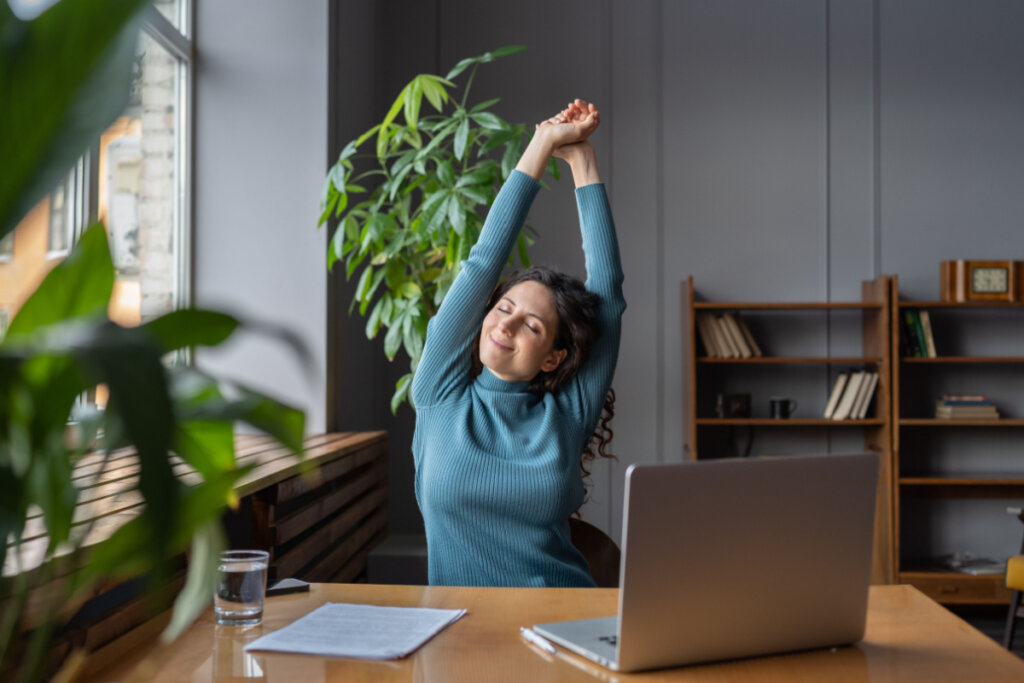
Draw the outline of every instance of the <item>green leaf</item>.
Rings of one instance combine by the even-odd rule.
[[[421,87],[425,96],[437,112],[442,111],[442,104],[448,101],[448,94],[445,86],[455,85],[446,79],[442,79],[434,75],[425,74],[421,76]]]
[[[504,130],[508,128],[508,125],[501,118],[490,112],[482,112],[478,113],[470,114],[470,117],[480,125],[487,129],[500,130]]]
[[[339,155],[338,160],[339,163],[353,156],[356,152],[359,143],[355,141],[350,141],[345,147]]]
[[[510,45],[502,47],[490,52],[493,57],[500,57],[512,55],[526,50],[526,45]]]
[[[100,315],[105,314],[113,287],[114,275],[106,233],[102,223],[96,223],[85,232],[66,259],[54,268],[50,272],[21,308],[11,324],[4,339],[5,344],[28,336],[39,328],[72,318]]]
[[[403,312],[398,318],[392,321],[385,337],[384,346],[384,350],[385,354],[389,360],[393,360],[401,344],[402,338],[402,323],[406,314]]]
[[[422,84],[422,76],[417,76],[409,84],[405,90],[405,95],[403,103],[404,115],[407,124],[411,129],[415,129],[418,123],[420,107],[423,95]]]
[[[383,308],[383,299],[380,299],[374,306],[367,320],[365,328],[365,334],[368,339],[374,339],[376,336],[380,326],[381,315]]]
[[[481,145],[479,150],[478,155],[482,155],[495,149],[505,144],[513,138],[521,135],[520,130],[516,127],[512,127],[497,131],[490,135],[488,139]]]
[[[409,86],[407,85],[399,94],[392,105],[381,124],[378,132],[377,149],[377,156],[380,158],[385,156],[389,130],[392,123],[404,106],[405,92]],[[396,132],[391,132],[392,136]]]
[[[149,506],[161,513],[146,515],[153,539],[147,548],[154,558],[163,557],[172,527],[180,484],[172,471],[167,455],[173,443],[176,421],[159,348],[146,331],[136,328],[122,328],[110,322],[96,327],[91,338],[77,344],[74,350],[75,356],[97,381],[108,385],[110,393],[107,411],[117,416],[126,434],[136,447],[140,463],[139,489]]]
[[[502,158],[501,167],[502,178],[506,179],[514,168],[522,154],[522,150],[523,146],[520,138],[513,138],[507,146]]]
[[[458,200],[457,196],[452,195],[448,203],[448,219],[455,232],[460,235],[464,235],[466,224],[466,213]]]
[[[455,176],[454,170],[452,164],[446,160],[441,160],[437,165],[437,176],[439,181],[442,185],[449,186],[453,184]]]
[[[483,167],[461,175],[455,187],[464,188],[470,186],[488,186],[493,184],[493,171],[488,167]]]
[[[423,340],[414,324],[414,319],[411,315],[406,317],[403,327],[403,344],[409,358],[417,362],[422,353],[423,344]]]
[[[446,78],[450,80],[456,77],[471,65],[479,61],[479,58],[473,57],[475,58],[466,58],[461,60],[447,73]]]
[[[74,2],[58,2],[30,22],[15,18],[7,2],[0,3],[0,33],[3,45],[0,72],[0,154],[4,166],[0,177],[0,238],[6,236],[35,205],[58,185],[78,158],[124,110],[129,101],[129,89],[142,8],[150,3],[146,0],[78,0]]]
[[[179,456],[193,467],[206,478],[217,472],[227,471],[235,467],[233,430],[231,422],[197,419],[179,421],[175,443],[175,450]],[[223,399],[219,396],[215,400],[223,404]]]
[[[368,265],[363,271],[356,288],[356,298],[360,300],[365,299],[366,292],[372,277],[373,271],[373,265]]]
[[[460,161],[462,160],[464,154],[469,133],[469,121],[467,117],[461,121],[455,134],[453,148],[456,159]]]
[[[472,200],[476,204],[489,204],[491,200],[491,195],[477,186],[469,185],[459,189],[460,194]]]
[[[413,373],[408,373],[399,379],[396,384],[396,388],[391,401],[391,409],[393,414],[396,414],[398,408],[406,397],[409,391],[413,377]]]
[[[471,113],[475,113],[481,111],[490,107],[499,102],[501,98],[496,98],[487,100],[474,106],[470,110]]]
[[[217,567],[221,551],[227,548],[227,543],[218,520],[211,520],[197,529],[192,539],[186,583],[175,601],[172,619],[161,635],[161,642],[166,643],[173,641],[190,626],[195,619],[211,603],[217,580]]]
[[[183,309],[163,315],[139,327],[148,334],[157,342],[163,354],[187,347],[202,346],[217,346],[228,338],[238,328],[239,322],[233,317],[223,313],[198,309]]]

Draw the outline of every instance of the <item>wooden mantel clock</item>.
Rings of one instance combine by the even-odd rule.
[[[1024,302],[1024,261],[994,260],[952,260],[942,262],[940,266],[940,282],[941,300],[949,302],[971,302],[976,301],[999,302]]]

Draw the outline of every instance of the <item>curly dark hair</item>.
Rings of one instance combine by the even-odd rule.
[[[486,310],[490,311],[513,286],[526,281],[535,281],[543,285],[552,293],[559,318],[553,348],[567,352],[565,357],[555,370],[550,372],[542,371],[530,382],[529,390],[538,395],[559,390],[573,379],[588,359],[591,348],[601,335],[601,327],[598,319],[599,295],[586,289],[580,279],[544,266],[538,266],[516,272],[497,285],[490,297]],[[599,423],[581,455],[580,469],[586,489],[589,493],[589,465],[597,456],[618,460],[606,449],[613,438],[613,432],[609,425],[614,415],[615,392],[610,388],[605,399]],[[479,356],[480,330],[472,343],[472,377],[476,377],[483,369]]]

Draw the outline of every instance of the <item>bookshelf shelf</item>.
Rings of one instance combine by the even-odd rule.
[[[787,428],[794,427],[849,427],[882,426],[886,421],[880,418],[868,419],[847,419],[841,420],[819,419],[804,419],[794,418],[782,419],[760,418],[698,418],[696,422],[700,426],[757,426]]]
[[[917,364],[968,364],[972,363],[983,364],[1017,364],[1024,363],[1024,356],[1020,357],[990,357],[968,356],[949,356],[928,358],[922,357],[904,356],[900,358],[900,363]]]
[[[811,302],[807,303],[791,302],[693,302],[694,310],[793,310],[798,311],[803,310],[810,311],[833,310],[861,310],[865,309],[872,310],[882,308],[883,304],[879,302]]]
[[[898,479],[899,485],[910,486],[938,487],[957,486],[967,487],[980,486],[1024,487],[1024,473],[971,473],[969,474],[959,474],[955,476],[919,475],[902,476]]]
[[[1014,409],[1013,394],[1006,394],[1017,376],[1024,380],[1024,355],[1000,355],[998,344],[970,344],[972,335],[983,335],[983,342],[1015,336],[1024,302],[948,302],[899,299],[899,279],[891,277],[891,347],[895,352],[892,365],[892,465],[897,484],[893,490],[893,545],[894,573],[900,583],[910,583],[941,603],[1004,604],[1010,600],[1002,574],[973,575],[930,568],[921,556],[944,555],[954,549],[921,541],[941,537],[938,527],[963,510],[969,509],[977,522],[957,532],[970,539],[979,525],[996,527],[1004,511],[988,511],[1001,499],[1018,499],[1024,495],[1024,465],[1017,458],[993,458],[992,445],[1023,444],[1024,419],[1009,417],[994,419],[940,419],[928,416],[942,393],[990,393],[1001,411]],[[920,347],[920,332],[915,346],[905,312],[932,310],[930,317],[937,347],[957,350],[955,355],[920,357],[906,355],[907,345]],[[942,472],[944,463],[958,462],[957,472]],[[988,355],[970,355],[972,348],[988,350]],[[971,552],[978,549],[964,546],[956,551]],[[1004,465],[1008,471],[980,471],[990,467],[1000,470]],[[974,462],[979,471],[970,471]]]
[[[994,427],[1007,428],[1024,426],[1024,420],[1008,418],[992,419],[950,419],[928,418],[900,418],[897,426],[926,427]]]
[[[891,412],[889,402],[891,354],[889,341],[890,283],[887,275],[862,283],[860,302],[722,302],[698,301],[692,276],[683,282],[682,335],[688,342],[683,366],[688,374],[689,405],[683,421],[689,425],[683,457],[696,460],[728,456],[738,449],[737,443],[745,440],[771,452],[792,452],[786,442],[811,443],[820,443],[823,452],[834,441],[839,444],[837,452],[849,452],[849,431],[856,440],[859,430],[864,445],[853,447],[877,453],[880,464],[872,570],[873,583],[893,583],[891,551]],[[761,332],[781,354],[773,356],[751,354],[722,353],[722,346],[705,321],[727,319],[739,311],[756,311],[758,327],[750,337],[756,346]],[[855,396],[858,386],[869,387],[868,380],[846,383],[855,388],[843,411],[868,409],[864,418],[835,420],[822,417],[840,372],[871,377],[871,390]],[[716,417],[717,394],[749,393],[752,413],[749,417]],[[800,401],[793,418],[773,419],[766,415],[770,397],[781,395]],[[787,342],[800,351],[827,348],[832,340],[845,350],[842,356],[810,356],[785,353]],[[792,312],[813,314],[811,318],[800,318],[801,335],[821,335],[816,338],[786,334],[794,318]],[[733,328],[747,316],[727,321]],[[752,447],[748,448],[753,456],[762,451]],[[820,346],[808,346],[807,342],[822,342]]]
[[[883,362],[882,357],[763,357],[741,358],[717,358],[704,356],[697,359],[697,363],[730,364],[815,364],[871,365],[877,365]]]
[[[918,309],[922,308],[929,309],[951,308],[956,309],[995,308],[1015,308],[1024,306],[1024,302],[981,301],[967,302],[923,301],[901,301],[897,303],[901,309]]]

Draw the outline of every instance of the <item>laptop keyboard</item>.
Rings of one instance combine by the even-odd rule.
[[[598,640],[604,642],[613,647],[617,647],[617,635],[611,635],[607,636],[599,637]]]

